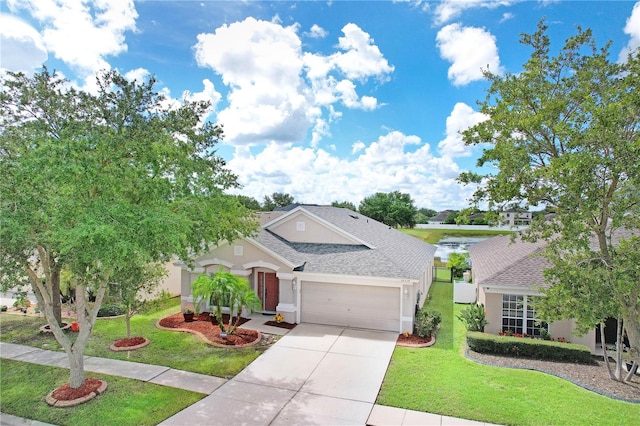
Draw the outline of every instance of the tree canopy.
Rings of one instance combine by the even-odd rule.
[[[261,210],[261,206],[259,202],[255,198],[248,196],[241,195],[237,195],[238,201],[246,208],[250,210],[256,211],[260,211]]]
[[[464,132],[466,144],[489,144],[479,161],[479,166],[492,165],[496,167],[485,173],[464,173],[460,177],[461,182],[478,184],[475,202],[486,201],[494,211],[512,203],[523,207],[544,206],[553,210],[556,216],[550,221],[539,215],[525,234],[526,239],[544,238],[548,243],[547,255],[553,266],[546,273],[546,280],[552,285],[538,306],[542,319],[577,318],[584,331],[611,317],[621,317],[628,334],[632,353],[637,359],[640,346],[640,278],[637,273],[637,261],[640,257],[638,229],[640,224],[640,50],[631,53],[624,63],[610,62],[609,44],[599,49],[590,30],[579,29],[553,57],[546,24],[541,20],[535,33],[522,35],[521,42],[533,51],[521,72],[502,75],[484,72],[490,83],[486,99],[481,104],[481,111],[489,118]],[[629,267],[629,258],[636,258],[635,274]]]
[[[351,202],[347,201],[340,201],[342,202],[337,201],[333,201],[330,206],[341,208],[345,208],[349,209],[353,211],[357,211],[356,205]]]
[[[285,207],[295,203],[294,197],[292,195],[284,193],[275,192],[270,195],[264,196],[264,200],[262,206],[262,211],[272,211],[278,208]]]
[[[393,227],[400,227],[413,228],[416,223],[417,209],[409,194],[405,194],[398,191],[394,191],[389,193],[377,193],[366,198],[361,201],[358,209],[360,213]]]
[[[154,91],[154,77],[145,82],[130,82],[114,71],[101,73],[97,78],[97,94],[76,90],[66,79],[45,69],[31,77],[18,73],[7,73],[0,83],[0,184],[0,279],[4,288],[27,283],[31,285],[54,334],[69,356],[71,367],[71,387],[79,387],[84,383],[82,353],[109,283],[132,266],[167,261],[174,255],[187,260],[222,240],[231,240],[252,233],[256,225],[248,210],[224,191],[238,186],[236,176],[226,169],[224,161],[215,155],[215,146],[222,136],[222,127],[206,121],[209,103],[184,101],[178,108],[167,107],[163,96]],[[60,331],[59,283],[62,267],[76,279],[76,312],[81,331],[73,337]],[[88,305],[85,294],[88,286],[96,290],[96,300],[93,306]]]

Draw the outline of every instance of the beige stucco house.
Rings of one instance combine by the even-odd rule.
[[[533,335],[539,335],[541,327],[547,327],[552,338],[564,337],[572,342],[585,345],[596,354],[596,344],[595,329],[583,336],[574,336],[575,323],[572,319],[545,324],[540,323],[531,304],[532,298],[540,295],[548,285],[544,280],[543,271],[551,265],[541,256],[546,242],[540,241],[535,243],[525,242],[519,239],[512,242],[510,236],[498,236],[480,242],[469,247],[472,271],[472,282],[476,288],[478,303],[485,304],[486,316],[489,323],[485,328],[485,332],[496,334],[501,331],[511,330],[515,333]]]
[[[256,236],[221,244],[209,253],[196,259],[194,269],[182,265],[181,288],[183,306],[194,304],[190,286],[200,273],[217,272],[220,268],[246,278],[261,300],[263,313],[283,313],[287,322],[298,323],[304,322],[403,332],[413,330],[415,307],[423,303],[431,282],[435,247],[349,209],[314,205],[293,205],[282,210],[259,214],[261,225]]]

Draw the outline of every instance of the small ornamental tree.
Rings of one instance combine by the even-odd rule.
[[[117,297],[119,302],[125,310],[126,337],[131,339],[131,318],[145,308],[152,299],[153,294],[167,274],[167,270],[162,263],[150,263],[143,265],[136,265],[134,263],[131,267],[117,271],[119,273],[114,277],[114,281],[110,286]]]
[[[469,253],[458,253],[454,252],[449,255],[448,260],[446,266],[452,269],[453,277],[462,277],[464,271],[469,269]]]
[[[222,136],[222,128],[205,120],[211,106],[205,102],[185,102],[179,107],[167,107],[163,97],[154,90],[155,78],[142,82],[130,82],[113,70],[97,76],[97,94],[75,90],[65,79],[45,69],[32,77],[10,72],[0,77],[0,191],[0,281],[4,289],[27,283],[31,285],[54,336],[68,354],[71,389],[84,385],[84,351],[108,286],[122,278],[121,273],[137,266],[168,261],[174,254],[187,261],[222,240],[230,241],[252,233],[256,226],[255,220],[236,198],[224,192],[238,186],[236,176],[226,170],[224,161],[215,155],[214,147]],[[60,273],[65,268],[73,277],[75,288],[75,308],[80,331],[67,335],[60,327]],[[88,302],[88,288],[96,298],[92,306]]]

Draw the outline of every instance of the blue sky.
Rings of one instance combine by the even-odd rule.
[[[45,63],[85,90],[95,90],[93,75],[101,69],[116,69],[133,80],[155,75],[168,103],[177,105],[184,99],[209,99],[213,106],[209,119],[224,125],[225,139],[217,149],[244,187],[238,192],[259,199],[274,192],[285,192],[306,203],[352,202],[357,206],[362,199],[377,192],[399,191],[411,194],[417,206],[438,209],[466,207],[472,190],[455,182],[459,172],[474,168],[481,149],[463,146],[459,132],[483,119],[475,101],[483,99],[487,85],[479,71],[488,66],[495,72],[519,72],[531,52],[519,43],[519,34],[535,32],[537,21],[546,16],[554,49],[559,47],[579,26],[592,29],[600,46],[611,40],[612,61],[640,44],[640,1],[569,1],[461,0],[437,2],[415,1],[222,1],[0,0],[0,69],[32,73]]]

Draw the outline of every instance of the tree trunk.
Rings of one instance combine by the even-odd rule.
[[[623,331],[622,325],[622,321],[619,317],[617,320],[616,341],[616,362],[615,377],[617,381],[622,381],[622,355],[624,346],[622,341]]]
[[[627,373],[627,374],[624,379],[625,382],[627,382],[631,380],[631,379],[638,369],[638,365],[634,360],[633,362]]]
[[[76,389],[85,384],[84,371],[84,356],[83,354],[84,350],[78,350],[74,345],[71,350],[68,354],[69,363],[70,367],[70,387]]]
[[[129,338],[131,337],[131,317],[133,314],[132,310],[128,308],[127,313],[125,316],[126,330],[126,337]]]
[[[53,309],[55,319],[60,326],[62,326],[62,310],[61,306],[60,283],[60,271],[57,265],[52,269],[51,276],[51,301]]]
[[[635,362],[636,364],[640,364],[640,317],[636,312],[635,316],[631,311],[631,315],[627,315],[623,314],[624,327],[626,331],[629,342],[628,356],[630,362]]]
[[[613,380],[615,380],[615,376],[611,368],[606,347],[605,334],[604,327],[604,323],[600,323],[599,326],[600,328],[601,338],[603,353],[604,362],[610,377]]]

